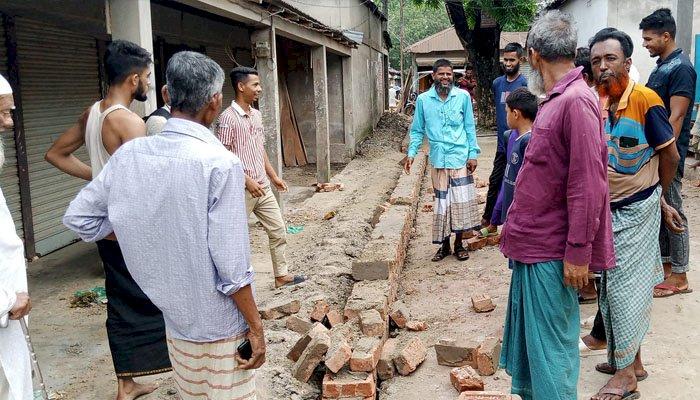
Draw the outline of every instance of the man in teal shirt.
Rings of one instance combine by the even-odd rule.
[[[432,167],[431,174],[435,197],[433,225],[433,243],[442,245],[431,260],[440,261],[452,252],[449,241],[452,231],[456,234],[454,254],[461,261],[469,259],[468,251],[462,244],[463,233],[481,226],[474,180],[472,174],[478,165],[476,159],[480,153],[476,138],[476,131],[471,99],[469,93],[454,86],[452,65],[448,60],[440,59],[434,63],[432,76],[434,84],[430,90],[418,96],[413,121],[410,132],[410,141],[405,166],[406,173],[410,173],[411,166],[425,135],[430,143],[429,159]]]

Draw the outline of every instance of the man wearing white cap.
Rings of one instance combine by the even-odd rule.
[[[0,400],[32,400],[31,368],[28,348],[20,324],[18,320],[26,316],[32,307],[27,291],[27,282],[23,243],[16,233],[14,223],[7,206],[6,201],[0,187]],[[12,112],[14,105],[12,90],[6,79],[0,75],[0,134],[13,128]],[[0,138],[0,171],[5,159],[1,136]]]

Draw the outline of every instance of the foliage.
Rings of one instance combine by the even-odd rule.
[[[499,25],[502,31],[510,32],[521,31],[526,31],[538,10],[538,0],[463,0],[464,8],[469,20],[469,28],[473,30],[475,23],[476,10],[481,10],[492,17]],[[411,0],[415,5],[436,9],[444,9],[444,0]]]

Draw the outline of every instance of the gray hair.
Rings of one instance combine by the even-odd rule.
[[[203,54],[191,51],[181,51],[172,56],[167,65],[166,78],[171,108],[191,115],[196,114],[206,106],[214,95],[221,93],[225,77],[223,69],[215,61]]]
[[[562,59],[567,60],[575,60],[577,44],[577,31],[574,20],[570,14],[562,12],[558,10],[552,10],[540,16],[534,21],[528,34],[527,43],[527,49],[531,48],[538,52],[543,59],[550,62]]]

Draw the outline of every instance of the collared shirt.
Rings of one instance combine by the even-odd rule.
[[[217,134],[222,144],[241,160],[245,174],[265,188],[270,185],[265,169],[264,129],[260,111],[250,107],[249,113],[245,112],[234,100],[229,108],[223,111],[218,120]]]
[[[506,111],[505,109],[507,96],[513,91],[521,87],[527,87],[527,79],[520,73],[513,81],[509,81],[506,75],[500,76],[493,81],[492,86],[492,90],[494,98],[496,115],[497,129],[497,152],[502,153],[506,153],[507,147],[507,141],[504,134],[508,129]]]
[[[501,242],[501,249],[506,256],[514,260],[529,264],[557,260],[564,260],[576,265],[589,265],[594,271],[613,267],[615,262],[612,238],[612,229],[607,176],[607,148],[604,138],[599,106],[594,96],[584,81],[579,67],[570,71],[561,78],[549,92],[541,104],[534,122],[524,161],[516,180],[514,199],[504,225]]]
[[[674,142],[673,131],[661,99],[654,91],[630,79],[626,89],[619,101],[615,113],[610,115],[605,122],[605,129],[608,145],[608,175],[610,191],[611,208],[615,209],[647,198],[653,194],[659,181],[659,158],[656,152]],[[610,104],[606,104],[605,109],[610,110]]]
[[[468,159],[476,159],[481,152],[476,140],[476,132],[471,99],[467,91],[453,87],[445,101],[440,98],[434,86],[417,97],[415,112],[410,131],[410,143],[408,149],[408,157],[415,157],[423,141],[424,136],[427,135],[430,145],[430,162],[434,168],[460,169],[464,167]]]
[[[244,191],[244,176],[239,159],[225,149],[212,133],[202,125],[179,118],[170,118],[160,135],[134,139],[121,146],[98,176],[82,190],[70,204],[63,221],[85,241],[101,240],[114,231],[118,239],[129,271],[141,289],[163,313],[168,334],[178,339],[200,342],[210,342],[238,335],[248,329],[247,323],[229,296],[245,286],[252,284],[254,273],[251,265]]]
[[[681,158],[678,167],[678,174],[683,177],[685,159],[689,145],[690,139],[690,127],[692,110],[695,96],[696,82],[696,73],[687,55],[682,52],[682,49],[678,48],[672,52],[669,56],[664,59],[658,58],[657,65],[650,75],[646,86],[656,92],[663,101],[665,107],[669,115],[671,114],[670,99],[674,96],[678,96],[687,97],[690,101],[685,115],[680,133],[676,144]]]

